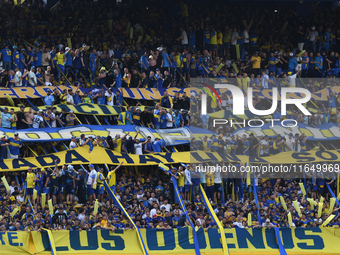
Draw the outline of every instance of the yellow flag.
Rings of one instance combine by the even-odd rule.
[[[72,45],[71,38],[67,38],[68,47],[71,49],[72,49]]]
[[[215,71],[218,73],[219,73],[219,72],[224,65],[223,63],[220,63],[218,67],[217,67]]]
[[[248,213],[248,226],[251,227],[252,225],[252,220],[251,213]]]
[[[322,213],[323,207],[323,203],[320,202],[318,206],[318,217],[320,218]]]
[[[328,210],[328,214],[331,214],[334,208],[335,202],[336,202],[335,198],[331,197],[333,198],[330,198],[330,205]]]
[[[289,227],[292,227],[293,225],[292,220],[292,216],[290,211],[288,214],[288,217]]]
[[[129,22],[126,28],[125,34],[128,35],[129,31],[130,31],[131,23]]]
[[[338,202],[340,199],[340,192],[337,197]]]
[[[298,214],[300,218],[302,214],[301,213],[300,207],[297,201],[293,201],[293,204],[295,209],[298,213]]]
[[[307,198],[307,200],[310,204],[311,208],[311,210],[314,210],[314,206],[317,206],[318,203],[315,201],[313,201],[315,200],[311,198]]]
[[[96,199],[94,207],[94,213],[93,211],[94,215],[97,215],[98,211],[98,199]]]
[[[37,199],[37,190],[35,189],[33,189],[33,198],[34,200]]]
[[[169,170],[169,167],[168,167],[162,163],[159,163],[158,167],[165,169],[165,170]]]
[[[46,193],[42,193],[42,197],[41,206],[43,208],[45,208],[46,198]]]
[[[4,175],[1,179],[6,189],[6,191],[10,191],[10,188],[5,176]]]
[[[140,33],[143,37],[144,33],[143,27],[140,27]]]
[[[53,214],[53,208],[52,199],[49,199],[48,202],[50,216],[54,215]]]
[[[108,27],[110,34],[112,31],[113,20],[111,19],[110,18],[107,22]]]
[[[240,51],[239,44],[236,44],[236,52],[237,60],[241,59],[240,58]]]
[[[133,27],[131,27],[130,29],[129,36],[131,40],[133,37]]]
[[[324,199],[321,195],[320,202],[321,203],[325,202],[324,201]]]
[[[250,186],[251,184],[250,173],[248,170],[247,175],[247,180],[246,178],[247,182],[247,186]],[[248,163],[248,165],[249,165],[249,164]]]
[[[334,215],[330,215],[322,225],[323,226],[327,226],[327,224],[336,216]]]
[[[18,211],[18,208],[14,208],[14,209],[11,214],[12,219]]]
[[[280,197],[280,201],[284,209],[287,210],[287,206],[283,197],[281,195]]]
[[[239,72],[239,71],[235,63],[232,63],[232,66],[236,74]]]
[[[17,0],[13,0],[15,6],[16,5],[18,4]]]
[[[303,183],[299,183],[299,185],[304,196],[306,195],[306,193],[305,188]]]
[[[142,35],[139,35],[137,40],[137,44],[140,43],[143,37]]]

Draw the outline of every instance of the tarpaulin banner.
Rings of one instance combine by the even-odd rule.
[[[183,94],[183,92],[186,92],[187,96],[190,97],[190,93],[192,89],[188,88],[182,89],[184,88],[179,88],[173,87],[175,88],[164,89],[166,88],[159,88],[161,89],[153,88],[139,88],[141,89],[133,88],[120,88],[120,90],[123,94],[124,99],[125,98],[129,98],[137,100],[160,100],[163,95],[166,90],[170,96],[175,96],[175,92],[180,92],[178,93]],[[92,90],[93,94],[95,94],[100,91],[102,90],[97,88],[95,89],[87,88],[83,89],[82,87],[81,91],[83,92]],[[111,91],[113,91],[114,95],[118,89],[119,88],[115,88]]]
[[[28,129],[15,130],[0,128],[0,136],[5,135],[9,137],[13,137],[15,133],[18,133],[21,140],[25,142],[46,142],[70,140],[72,136],[79,138],[81,134],[85,134],[86,137],[92,136],[94,138],[97,136],[105,137],[110,136],[114,139],[118,133],[121,137],[129,133],[129,136],[134,137],[139,130],[141,132],[137,137],[144,141],[149,135],[153,141],[156,137],[164,141],[163,145],[177,145],[190,143],[191,135],[191,129],[185,127],[173,129],[154,129],[131,125],[111,125],[113,126],[105,125],[78,125],[73,127],[59,128],[44,128],[36,129],[32,128]],[[198,136],[202,137],[199,132],[204,132],[204,129],[198,129],[194,129]]]
[[[89,146],[85,145],[84,147],[78,147],[74,149],[62,151],[55,153],[42,156],[14,159],[6,159],[0,162],[0,172],[26,170],[29,166],[33,168],[39,168],[54,167],[56,159],[59,166],[66,164],[77,165],[86,164],[109,164],[117,165],[121,162],[128,166],[144,166],[157,165],[160,163],[167,164],[186,163],[190,163],[190,152],[160,153],[147,154],[141,155],[120,153],[100,147],[94,147],[93,151],[89,153]]]
[[[68,113],[72,110],[73,110],[75,114],[91,115],[108,116],[115,115],[119,115],[120,112],[121,114],[121,108],[118,106],[101,105],[97,104],[87,103],[80,103],[82,104],[74,105],[67,105],[61,104],[52,106],[57,108],[57,112],[59,112],[63,109],[67,113]],[[2,106],[0,106],[0,111],[2,111],[6,107],[10,109],[14,108],[15,113],[19,111],[20,107]],[[40,109],[45,110],[46,110],[47,106],[38,106],[40,107],[33,106],[35,107],[30,107],[36,112],[40,110]],[[141,111],[142,112],[146,106],[138,106],[138,107]],[[24,111],[25,112],[29,112],[29,107],[26,107]],[[137,106],[132,106],[131,108],[132,112]],[[155,108],[153,107],[149,107],[149,110]]]
[[[30,254],[29,247],[29,241],[30,233],[25,231],[15,232],[10,231],[8,232],[0,232],[0,240],[1,254]]]
[[[248,135],[252,133],[256,136],[261,136],[268,135],[269,137],[273,137],[279,135],[284,136],[288,136],[289,133],[293,133],[294,136],[296,134],[308,136],[308,141],[323,141],[338,140],[340,137],[340,129],[337,125],[332,123],[326,124],[321,125],[314,127],[310,125],[299,123],[294,127],[285,127],[278,125],[274,121],[274,125],[270,124],[265,124],[261,127],[249,127],[238,129],[232,134],[241,136],[244,134]]]
[[[52,90],[56,88],[61,92],[65,89],[71,89],[75,92],[78,88],[74,86],[70,86],[60,85],[58,86],[46,86],[28,87],[24,87],[4,88],[0,88],[0,98],[5,98],[8,96],[12,98],[28,99],[33,98],[39,98],[44,97],[47,95],[47,91]]]
[[[305,164],[305,163],[326,162],[336,162],[340,161],[340,150],[328,150],[322,151],[313,150],[305,152],[294,152],[292,151],[282,152],[278,154],[265,157],[255,157],[251,156],[237,155],[233,156],[229,154],[213,152],[196,151],[192,151],[190,155],[191,157],[191,163],[208,162],[223,162],[221,161],[230,162],[248,162],[248,158],[250,163],[265,164],[289,164],[293,167],[292,170],[300,171],[298,163]]]
[[[57,254],[141,254],[142,252],[136,235],[134,230],[117,230],[114,232],[108,230],[74,231],[61,230],[52,232],[55,242]],[[280,228],[280,233],[283,245],[289,254],[338,254],[340,249],[340,228],[324,227],[326,228]],[[280,254],[279,249],[274,232],[274,228],[256,228],[250,229],[240,228],[224,229],[224,230],[230,252],[234,254]],[[152,229],[142,229],[140,230],[149,254],[195,254],[192,232],[189,226],[177,229],[162,230]],[[43,232],[31,231],[32,238],[29,251],[28,248],[28,239],[29,233],[23,232],[0,232],[0,236],[4,237],[1,246],[3,254],[10,254],[16,252],[20,254],[51,254],[50,246],[47,234]],[[222,254],[222,246],[220,240],[220,234],[217,228],[211,228],[206,232],[201,227],[197,232],[201,254]],[[5,238],[10,235],[12,236],[12,244]]]

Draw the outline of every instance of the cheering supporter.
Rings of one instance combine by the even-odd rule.
[[[104,6],[100,1],[79,6],[70,1],[65,3],[54,19],[61,24],[65,24],[63,17],[69,14],[72,9],[79,8],[79,18],[74,35],[70,35],[69,27],[75,28],[75,21],[71,20],[65,29],[75,48],[65,47],[68,43],[66,37],[53,28],[49,20],[38,37],[43,46],[32,51],[29,45],[37,40],[29,27],[23,34],[29,44],[18,39],[18,47],[25,47],[21,52],[27,75],[27,82],[22,78],[23,86],[53,85],[53,95],[49,89],[43,101],[47,108],[34,114],[33,108],[25,113],[25,107],[21,105],[16,117],[14,110],[8,115],[8,108],[2,113],[1,127],[11,128],[15,122],[17,129],[52,127],[73,127],[84,118],[90,124],[102,124],[106,119],[110,124],[131,125],[160,129],[184,127],[193,124],[206,128],[212,126],[212,116],[199,114],[201,97],[177,92],[173,98],[165,91],[158,103],[146,106],[124,97],[122,87],[140,88],[185,87],[195,77],[227,78],[237,82],[242,89],[253,88],[271,88],[277,86],[304,86],[298,80],[301,65],[301,77],[324,76],[334,77],[339,63],[334,50],[338,51],[339,42],[330,40],[331,30],[323,28],[321,22],[316,32],[314,25],[309,33],[304,33],[316,21],[306,18],[304,27],[298,27],[299,38],[292,38],[292,29],[282,29],[282,36],[277,33],[287,19],[292,20],[292,27],[296,26],[298,19],[279,13],[275,16],[258,9],[253,12],[260,15],[250,15],[252,10],[245,8],[242,12],[246,20],[253,16],[250,26],[240,31],[237,24],[241,16],[238,11],[208,7],[207,12],[223,14],[221,23],[233,22],[223,29],[212,16],[207,19],[196,19],[197,25],[190,27],[194,21],[190,18],[180,26],[184,18],[170,19],[172,24],[163,24],[168,14],[159,15],[156,6],[152,7],[156,16],[138,8],[140,15],[151,21],[142,25],[152,38],[137,44],[138,32],[134,33],[132,41],[126,38],[120,17],[132,17],[138,12],[132,6],[124,4],[114,6],[118,14],[111,13],[115,20],[114,33],[108,28],[92,31],[91,36],[84,36],[87,22],[96,25],[101,23],[90,17],[81,18],[86,12],[86,8],[98,7],[97,10],[106,15],[112,5]],[[307,175],[303,184],[306,194],[301,190],[300,179],[284,178],[253,178],[248,185],[245,176],[224,176],[219,172],[194,170],[196,166],[173,164],[168,174],[156,166],[139,166],[135,168],[123,163],[117,165],[64,165],[60,168],[56,159],[54,169],[33,169],[29,167],[27,173],[20,171],[18,181],[15,174],[5,174],[11,185],[10,191],[6,192],[3,181],[0,182],[0,199],[1,231],[39,230],[43,227],[52,230],[65,229],[75,231],[97,229],[133,229],[132,223],[112,199],[104,185],[105,180],[130,216],[140,228],[170,229],[189,225],[176,195],[178,190],[184,201],[190,219],[197,227],[216,228],[199,192],[199,186],[202,185],[215,212],[225,228],[254,228],[278,226],[282,227],[293,226],[302,227],[321,226],[330,214],[337,216],[326,225],[339,227],[338,204],[330,211],[330,195],[325,187],[329,185],[335,191],[335,177],[326,177],[321,173]],[[284,151],[307,152],[312,144],[305,135],[289,133],[287,137],[249,134],[234,135],[235,128],[216,128],[216,134],[209,138],[205,136],[201,142],[193,138],[191,149],[222,153],[228,156],[245,155],[261,159]],[[95,146],[102,147],[115,153],[135,154],[148,159],[153,154],[169,150],[162,139],[148,137],[142,141],[139,130],[133,139],[129,134],[95,138],[81,133],[79,142],[73,134],[68,148],[86,147],[90,154]],[[318,110],[309,119],[296,109],[290,109],[289,118],[316,127],[326,123],[340,124],[340,110],[332,111],[339,103],[335,95],[330,92],[327,101],[322,102],[323,110]],[[88,119],[65,107],[79,106],[80,103],[95,103],[99,106],[118,106],[122,110],[117,117]],[[20,84],[20,74],[13,74],[11,56],[18,56],[17,47],[10,42],[9,38],[3,37],[4,42],[1,54],[4,70],[2,84],[13,86]],[[19,159],[29,155],[28,149],[16,132],[12,138],[1,137],[0,159],[11,158]],[[27,18],[28,12],[41,22],[45,15],[39,13],[36,4],[28,5],[24,1],[23,6],[29,10],[20,14]],[[311,92],[337,85],[335,81],[330,83],[312,84],[305,85]],[[253,100],[257,109],[267,108],[267,101],[255,94]],[[81,90],[65,89],[61,94],[59,85],[73,85],[79,88],[92,88],[83,94]],[[226,92],[223,96],[225,110],[231,110],[233,98]],[[49,207],[41,201],[41,193],[52,199],[53,209],[50,216]],[[49,142],[35,147],[35,151],[53,151]],[[51,144],[56,151],[67,149],[66,145],[59,141]],[[313,198],[318,205],[312,207],[306,198]],[[96,197],[99,202],[98,214],[94,214]],[[219,107],[212,100],[210,107],[217,111]],[[16,31],[10,22],[7,27],[10,32]],[[15,215],[10,215],[15,207],[21,208]],[[298,201],[301,214],[294,205],[293,201]],[[262,19],[269,19],[260,26],[256,24]],[[288,212],[292,215],[293,225],[289,223]],[[4,3],[5,10],[17,17]],[[131,13],[126,13],[125,7],[131,8]],[[274,119],[284,119],[289,116],[280,116]],[[278,38],[269,37],[268,31]],[[249,215],[251,219],[251,225],[246,220]],[[284,79],[281,83],[277,80],[280,76]],[[53,105],[60,107],[60,114]],[[280,196],[286,202],[286,210]],[[235,164],[238,169],[245,165]],[[305,49],[302,57],[297,55]],[[163,44],[166,48],[158,49]]]

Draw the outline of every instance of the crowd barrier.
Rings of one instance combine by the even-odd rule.
[[[135,230],[117,230],[114,232],[107,230],[75,231],[60,230],[58,231],[52,231],[55,247],[57,254],[141,254],[142,250]],[[340,249],[340,229],[336,228],[280,228],[280,233],[285,250],[290,254],[338,254]],[[275,236],[275,232],[274,228],[261,229],[246,229],[224,229],[225,235],[231,254],[279,254],[279,248]],[[192,227],[185,227],[178,229],[162,230],[150,229],[141,229],[140,231],[147,250],[149,254],[195,254],[192,231]],[[51,248],[47,233],[33,231],[31,232],[0,232],[1,254],[8,254],[15,253],[22,254],[51,254]],[[210,229],[206,232],[201,228],[197,230],[198,240],[201,254],[222,254],[222,246],[220,242],[220,235],[217,228]]]

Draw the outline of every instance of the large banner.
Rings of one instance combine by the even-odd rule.
[[[164,91],[167,91],[170,96],[174,96],[176,91],[183,95],[184,91],[190,98],[190,95],[198,96],[199,92],[206,93],[200,89],[194,88],[178,88],[174,87],[174,88],[165,89],[165,88],[158,89],[154,88],[122,88],[124,97],[139,100],[159,100],[164,95]],[[38,86],[36,87],[25,87],[3,88],[0,89],[0,98],[5,98],[8,96],[12,98],[20,98],[24,99],[46,97],[48,89],[52,89],[55,87],[43,86]],[[337,95],[340,91],[340,86],[336,86],[329,89],[323,89],[316,92],[312,93],[312,100],[323,101],[328,101],[327,96],[329,95],[329,91],[333,91]],[[263,90],[253,90],[253,93],[257,92],[260,98],[272,100],[272,90],[268,89]],[[97,88],[80,88],[81,93],[91,91],[95,94],[102,89]],[[55,86],[61,91],[64,89],[72,89],[74,92],[77,88],[74,86],[58,85],[60,86]],[[286,98],[303,98],[304,95],[297,93],[289,93]],[[226,92],[230,94],[230,91],[225,89],[216,90],[220,93],[219,94]],[[113,90],[114,94],[118,89],[117,88]],[[280,95],[277,100],[281,100]]]
[[[52,232],[57,254],[142,254],[135,230],[117,230],[114,232],[108,230],[74,231],[61,230]],[[306,254],[310,255],[331,254],[339,254],[340,246],[340,228],[280,228],[280,232],[285,250],[290,254]],[[224,230],[229,250],[233,254],[280,254],[275,236],[274,229],[255,228],[255,229],[234,228]],[[195,254],[193,240],[192,229],[188,227],[184,227],[179,229],[161,230],[151,229],[140,229],[142,236],[149,254]],[[50,244],[46,233],[33,231],[30,233],[24,232],[0,232],[2,254],[51,254]],[[201,254],[223,254],[220,241],[220,234],[216,228],[212,228],[205,232],[201,227],[197,232]],[[28,247],[28,238],[30,234],[33,236]]]
[[[265,157],[252,157],[248,156],[238,155],[233,156],[229,154],[213,152],[195,151],[191,151],[191,163],[208,162],[223,162],[221,161],[230,162],[234,162],[238,163],[243,162],[247,162],[259,164],[288,164],[293,167],[292,172],[299,169],[297,164],[301,164],[321,162],[340,162],[340,150],[330,150],[322,151],[313,150],[305,152],[291,152],[293,151],[282,152],[278,154]]]
[[[167,91],[170,96],[174,96],[176,91],[182,94],[185,91],[190,98],[190,88],[171,88],[167,89],[163,88],[162,89],[150,88],[151,89],[143,88],[139,89],[135,88],[121,88],[124,97],[139,100],[159,100],[164,95],[164,91]],[[8,96],[12,98],[20,98],[25,99],[45,97],[48,90],[54,89],[54,86],[39,86],[35,87],[24,87],[2,88],[0,90],[0,98],[5,98]],[[70,86],[60,85],[56,86],[61,93],[65,89],[71,89],[74,91],[78,88],[74,86]],[[94,95],[95,94],[102,90],[98,88],[81,88],[79,89],[82,93],[90,91],[93,91]],[[117,89],[113,89],[113,94],[119,89],[115,88]]]
[[[325,141],[338,140],[340,137],[340,129],[337,125],[332,123],[326,124],[321,125],[314,127],[310,125],[307,125],[300,123],[295,127],[284,127],[280,125],[265,124],[261,127],[249,127],[238,129],[232,134],[241,136],[244,134],[248,135],[252,133],[256,136],[261,136],[268,135],[269,137],[273,137],[279,135],[284,136],[288,136],[289,133],[293,133],[293,135],[297,134],[301,135],[303,134],[308,136],[308,141]],[[291,125],[290,123],[286,125]]]
[[[55,153],[42,156],[16,159],[6,159],[0,162],[0,172],[9,171],[14,171],[27,170],[30,165],[33,168],[39,168],[54,167],[56,159],[59,166],[66,164],[77,165],[88,164],[109,164],[117,165],[121,162],[124,162],[124,165],[137,166],[142,166],[157,165],[160,163],[167,164],[186,163],[190,163],[190,152],[158,153],[140,155],[134,154],[123,154],[100,147],[94,147],[93,151],[89,152],[89,146],[87,146],[75,148],[76,149],[62,151]]]
[[[6,159],[0,162],[0,172],[11,171],[16,171],[27,170],[29,166],[33,168],[39,168],[54,167],[56,159],[58,165],[69,164],[75,165],[98,164],[106,164],[117,165],[121,162],[128,166],[138,166],[157,165],[160,163],[166,164],[189,163],[212,162],[247,162],[259,164],[288,164],[296,166],[290,171],[300,171],[297,164],[306,164],[318,162],[335,162],[340,161],[340,151],[335,150],[321,151],[297,152],[283,152],[276,155],[265,157],[232,156],[222,153],[198,151],[190,151],[167,153],[159,153],[145,154],[141,155],[120,153],[100,147],[95,147],[91,153],[88,146],[86,146],[73,149],[36,157],[13,159]]]
[[[190,143],[191,135],[192,130],[186,127],[171,129],[154,129],[131,125],[122,126],[118,125],[78,125],[73,127],[59,128],[24,129],[20,130],[15,130],[0,128],[0,136],[5,135],[9,137],[13,137],[14,133],[18,133],[21,140],[25,142],[42,142],[63,141],[70,140],[72,136],[79,138],[81,134],[85,134],[86,137],[92,136],[94,138],[97,136],[105,137],[110,136],[114,139],[118,133],[121,137],[127,135],[134,137],[139,130],[141,132],[137,137],[144,141],[149,135],[153,141],[156,137],[164,141],[164,145],[171,146]],[[194,130],[199,137],[204,136],[199,132],[204,132],[204,129],[195,128]]]
[[[55,88],[51,86],[38,86],[36,87],[24,87],[4,88],[0,88],[0,98],[5,98],[9,97],[14,98],[20,98],[24,99],[37,98],[45,97],[47,95],[47,91],[49,90],[53,90]],[[70,86],[60,85],[55,87],[61,92],[65,89],[71,89],[75,92],[78,88],[74,86]]]

